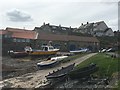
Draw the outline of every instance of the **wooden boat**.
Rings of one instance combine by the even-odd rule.
[[[45,45],[47,46],[42,46],[42,50],[34,50],[29,53],[29,55],[34,56],[40,56],[45,55],[43,56],[48,55],[46,56],[51,55],[55,55],[59,50],[60,49],[55,49],[53,48],[55,47],[51,46]]]
[[[72,70],[68,75],[69,77],[73,79],[77,79],[82,78],[88,76],[93,73],[97,71],[98,70],[98,66],[97,68],[96,64],[90,64],[89,66],[81,68],[81,69]]]
[[[48,79],[48,80],[61,78],[67,75],[74,67],[75,63],[73,64],[72,64],[66,67],[62,67],[59,71],[59,68],[57,71],[53,71],[53,73],[49,73],[46,77],[45,75],[46,79]]]
[[[28,53],[24,51],[14,51],[10,50],[12,51],[8,51],[8,55],[9,53],[10,57],[15,58],[24,57],[28,56]]]

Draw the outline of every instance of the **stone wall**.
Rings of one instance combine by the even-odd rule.
[[[43,45],[47,45],[49,41],[47,40],[39,40],[41,39],[34,40],[30,40],[30,42],[13,42],[13,39],[9,39],[11,38],[7,39],[3,39],[2,42],[2,53],[3,55],[7,55],[7,52],[10,50],[19,51],[23,51],[25,46],[28,45],[32,45],[30,46],[34,49],[41,49],[42,44]],[[90,48],[90,50],[94,51],[98,51],[99,47],[99,44],[97,43],[90,42],[86,42],[72,41],[52,41],[51,44],[56,48],[60,49],[60,51],[66,52],[72,50],[76,50],[82,48]]]

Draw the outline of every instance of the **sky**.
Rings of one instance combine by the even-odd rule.
[[[23,28],[31,30],[35,29],[33,28],[36,27],[40,27],[45,22],[46,24],[49,23],[52,25],[60,25],[66,27],[78,28],[81,24],[82,23],[86,24],[88,22],[93,23],[91,22],[105,21],[105,22],[110,29],[111,27],[113,31],[117,31],[118,29],[118,1],[120,0],[0,0],[0,29],[4,29],[7,27],[19,28]]]

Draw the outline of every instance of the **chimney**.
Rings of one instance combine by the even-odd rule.
[[[48,23],[47,25],[49,26],[51,24]]]
[[[45,25],[45,22],[42,24]]]
[[[89,24],[89,22],[86,23]]]
[[[61,24],[59,24],[59,27],[61,27]]]
[[[83,23],[80,24],[83,25]]]

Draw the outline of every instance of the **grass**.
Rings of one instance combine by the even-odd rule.
[[[118,82],[118,90],[120,90],[120,79]]]
[[[111,77],[113,73],[118,72],[118,59],[116,58],[112,58],[112,57],[107,55],[103,53],[98,53],[98,54],[92,57],[81,63],[77,66],[76,65],[76,69],[78,69],[85,66],[89,65],[90,63],[94,63],[98,65],[99,66],[99,70],[95,73],[98,77],[107,77],[105,76]]]

